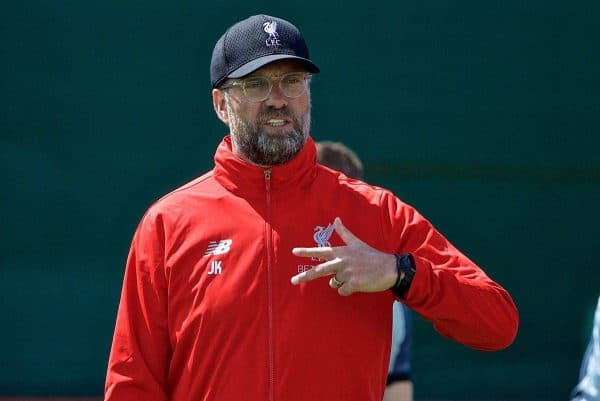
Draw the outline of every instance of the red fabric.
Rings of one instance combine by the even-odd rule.
[[[292,247],[316,247],[315,231],[328,226],[337,215],[356,236],[384,252],[413,253],[418,270],[404,302],[432,323],[441,334],[473,348],[491,350],[507,347],[514,339],[519,318],[510,296],[471,261],[459,252],[418,213],[387,191],[346,177],[317,164],[314,144],[311,139],[293,161],[270,169],[270,179],[265,179],[265,170],[242,161],[232,154],[230,140],[226,137],[217,150],[214,170],[162,198],[147,211],[135,234],[128,259],[105,387],[106,401],[185,401],[278,400],[378,401],[382,399],[389,357],[393,297],[390,291],[341,297],[329,287],[327,278],[293,287],[290,277],[318,262],[292,255]],[[329,240],[332,246],[344,245],[335,232]]]

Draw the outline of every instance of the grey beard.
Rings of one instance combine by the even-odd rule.
[[[240,147],[249,160],[258,165],[265,166],[269,166],[286,163],[292,159],[302,148],[306,141],[306,135],[296,129],[294,129],[283,138],[279,136],[275,137],[262,132],[258,132],[254,135]]]
[[[271,166],[286,163],[295,157],[302,148],[306,142],[310,128],[310,107],[305,115],[297,118],[289,109],[269,109],[260,113],[255,122],[244,121],[233,113],[229,105],[227,107],[231,124],[230,128],[234,145],[247,160],[255,164],[263,166]],[[293,121],[292,127],[287,133],[269,134],[260,130],[259,125],[270,118],[286,116]]]

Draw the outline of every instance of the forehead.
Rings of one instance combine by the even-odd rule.
[[[266,76],[281,75],[290,72],[306,72],[307,70],[303,63],[299,61],[293,60],[279,60],[268,64],[258,69],[252,73],[247,76]]]

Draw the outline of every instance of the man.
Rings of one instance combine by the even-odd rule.
[[[592,335],[588,344],[585,355],[583,359],[580,371],[580,381],[573,391],[571,401],[600,401],[600,298],[599,296],[594,318]]]
[[[228,126],[230,133],[217,148],[213,170],[162,198],[148,209],[136,231],[128,259],[109,362],[105,390],[106,400],[233,401],[276,400],[381,401],[389,359],[392,303],[397,298],[429,320],[442,335],[476,349],[497,350],[508,346],[516,335],[518,316],[509,294],[455,248],[419,214],[388,191],[355,181],[317,164],[315,146],[310,136],[310,74],[319,72],[297,27],[282,19],[258,14],[231,26],[216,43],[211,63],[212,102],[218,118]]]
[[[412,333],[410,327],[410,321],[409,310],[399,302],[395,302],[393,306],[393,320],[392,343],[389,368],[383,401],[413,401],[413,387],[411,379],[411,369],[410,358],[412,350]],[[315,143],[317,151],[317,162],[344,173],[347,177],[364,180],[364,170],[363,163],[353,150],[339,142],[323,141]]]

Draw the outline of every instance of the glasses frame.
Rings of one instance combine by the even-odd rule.
[[[261,102],[267,99],[271,93],[274,85],[274,81],[277,81],[279,89],[284,97],[291,99],[297,98],[303,95],[307,90],[313,74],[306,72],[290,72],[281,75],[265,76],[258,75],[234,80],[222,86],[220,89],[225,90],[231,89],[236,87],[240,87],[244,96],[244,99],[251,102]],[[301,74],[302,76],[304,88],[297,96],[289,96],[285,94],[281,85],[285,77],[296,74]],[[264,98],[258,99],[253,99],[248,96],[246,86],[251,79],[261,78],[266,79],[269,85],[269,88]]]

